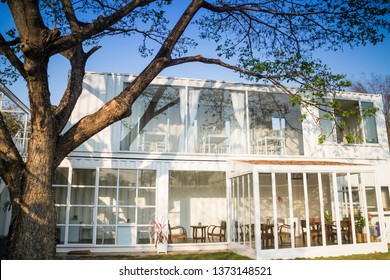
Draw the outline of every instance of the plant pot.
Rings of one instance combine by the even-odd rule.
[[[357,239],[357,243],[366,243],[367,241],[367,235],[364,233],[357,233],[356,235]]]
[[[159,243],[157,244],[156,245],[156,249],[157,253],[167,253],[168,249],[168,243]]]

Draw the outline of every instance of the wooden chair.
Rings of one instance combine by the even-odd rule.
[[[262,222],[261,227],[261,232],[262,248],[271,248],[274,243],[274,239],[273,226],[269,224],[263,224]]]
[[[321,243],[321,239],[322,235],[321,225],[319,221],[313,220],[311,218],[309,223],[310,229],[310,237],[312,241],[316,240],[316,238],[318,242]],[[301,220],[301,224],[302,238],[304,244],[305,244],[307,236],[307,225],[306,220]]]
[[[352,237],[351,222],[349,218],[344,218],[344,219],[340,221],[340,225],[342,240],[345,240],[349,242],[347,243],[351,243]]]
[[[291,242],[291,239],[292,233],[291,226],[288,224],[283,224],[278,227],[278,234],[280,241],[281,246],[283,243],[283,239],[290,239]],[[294,225],[294,229],[293,230],[295,234],[296,227],[296,224],[294,221],[293,227]],[[294,240],[296,236],[294,234],[294,238]]]
[[[335,242],[337,239],[337,229],[335,223],[336,222],[325,222],[325,230],[327,242],[328,241],[332,242],[330,243],[335,243]]]
[[[225,242],[226,240],[226,221],[221,221],[221,222],[220,226],[214,225],[210,225],[207,230],[207,234],[209,242],[215,242],[214,239],[215,238],[219,238],[220,243],[221,242]]]
[[[169,232],[168,241],[169,243],[173,243],[174,240],[179,239],[183,239],[184,242],[187,238],[187,234],[186,229],[182,226],[177,226],[171,227],[169,223],[168,222],[168,226]]]

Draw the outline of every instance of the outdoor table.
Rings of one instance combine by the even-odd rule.
[[[206,230],[207,226],[203,225],[193,225],[191,226],[193,229],[193,239],[196,243],[199,239],[201,242],[205,242],[206,240]],[[201,235],[198,235],[199,234]]]

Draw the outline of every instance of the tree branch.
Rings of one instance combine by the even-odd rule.
[[[25,70],[23,64],[10,47],[9,41],[8,43],[4,38],[1,33],[0,35],[0,51],[8,60],[23,77],[25,79],[26,79],[26,75]]]
[[[4,160],[7,163],[23,162],[22,158],[19,153],[13,141],[7,128],[2,114],[0,112],[0,159]]]
[[[96,20],[91,23],[86,25],[82,28],[75,32],[71,34],[58,39],[57,41],[52,44],[51,51],[51,55],[58,53],[60,53],[77,45],[88,39],[92,38],[95,35],[99,34],[125,17],[137,8],[145,6],[155,1],[156,0],[133,0],[124,6],[107,17],[99,16]],[[67,16],[71,18],[67,20],[77,20],[71,16],[71,11]],[[70,5],[72,3],[67,3]]]

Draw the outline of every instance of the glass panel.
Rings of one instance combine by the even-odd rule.
[[[261,243],[262,249],[269,249],[274,248],[274,231],[273,227],[274,223],[273,203],[272,188],[272,177],[270,173],[259,173],[259,181],[260,203],[260,209],[261,217],[260,215],[261,229]]]
[[[327,143],[328,141],[332,142],[336,141],[334,132],[334,128],[333,126],[334,124],[332,115],[333,113],[333,109],[327,106],[321,106],[319,110],[320,124],[321,132],[321,136],[323,136],[326,138],[324,139]]]
[[[290,216],[289,201],[288,186],[288,179],[286,173],[275,173],[276,185],[276,200],[277,210],[278,232],[279,248],[291,248],[292,244],[292,232],[295,231],[296,233],[297,225],[297,221],[294,217],[292,222]]]
[[[61,168],[61,167],[56,169],[53,179],[53,185],[68,185],[68,168]]]
[[[232,206],[232,216],[234,223],[232,223],[231,231],[232,239],[233,241],[238,242],[240,241],[239,236],[239,231],[238,216],[239,218],[238,211],[238,178],[236,177],[231,179],[232,191],[232,202],[231,200]]]
[[[366,216],[366,207],[363,202],[363,190],[361,182],[360,173],[356,174],[350,174],[352,193],[352,202],[354,214],[355,227],[357,240],[358,243],[367,243],[367,226],[368,224]]]
[[[57,224],[65,224],[66,222],[66,206],[56,206],[57,222]]]
[[[119,186],[130,186],[135,187],[137,184],[137,170],[119,170]]]
[[[196,119],[199,131],[197,131],[199,136],[197,137],[198,141],[193,141],[196,146],[195,150],[204,153],[226,153],[230,151],[229,142],[229,138],[231,134],[231,130],[232,104],[230,93],[226,91],[213,89],[201,89],[200,92],[199,106]]]
[[[70,209],[70,218],[71,216],[70,224],[92,224],[93,222],[93,213],[94,208],[92,207],[85,207],[75,206],[71,206]]]
[[[369,102],[361,102],[363,117],[363,122],[365,133],[365,139],[366,143],[378,143],[377,127],[375,117],[372,113],[368,113],[369,109],[373,108],[373,103]]]
[[[307,237],[306,239],[307,229],[306,217],[305,202],[304,190],[303,177],[303,173],[292,173],[291,176],[292,191],[293,207],[293,216],[299,218],[298,226],[299,228],[299,236],[301,237],[296,239],[297,243],[296,244],[297,247],[303,247],[307,246]]]
[[[116,195],[117,189],[115,188],[99,188],[98,195],[98,205],[116,205],[117,200]]]
[[[153,241],[150,236],[150,227],[146,227],[138,226],[137,229],[137,244],[148,244],[153,243]]]
[[[92,243],[93,229],[91,226],[83,226],[79,228],[80,232],[80,243]]]
[[[111,226],[103,226],[105,227],[100,226],[98,228],[97,226],[96,243],[97,244],[115,244],[115,239],[116,235],[115,231],[115,227]]]
[[[97,223],[100,224],[115,224],[116,222],[116,212],[115,214],[116,208],[112,207],[100,207],[98,208],[97,219]]]
[[[383,210],[387,212],[390,211],[390,194],[389,187],[387,186],[383,186],[385,187],[381,187],[381,194],[383,206]]]
[[[137,223],[138,225],[142,225],[149,224],[155,214],[155,208],[153,207],[147,207],[143,208],[138,208],[137,211]]]
[[[125,150],[153,152],[166,152],[171,151],[176,152],[178,148],[179,137],[183,128],[182,120],[176,116],[180,116],[180,97],[180,92],[185,88],[159,85],[150,85],[143,93],[132,106],[132,116],[121,121],[121,142],[120,146],[121,150]]]
[[[100,169],[99,176],[99,185],[102,186],[117,186],[117,181],[118,173],[117,169]]]
[[[213,225],[220,226],[222,221],[226,221],[226,202],[226,177],[225,172],[189,171],[170,171],[169,176],[169,200],[168,219],[171,227],[177,226],[181,226],[186,229],[188,238],[192,238],[192,230],[191,226],[201,223],[203,225]],[[177,238],[174,242],[182,242],[183,238]]]
[[[337,244],[337,240],[338,240],[337,236],[336,223],[336,210],[334,200],[334,196],[332,180],[332,174],[325,173],[321,174],[322,186],[322,191],[324,210],[324,215],[326,235],[326,245],[333,245]]]
[[[95,196],[95,189],[93,188],[71,187],[71,196],[70,203],[74,205],[76,204],[79,205],[92,205],[94,204]]]
[[[139,177],[140,175],[139,183],[140,181],[140,187],[156,187],[156,171],[154,170],[140,170]]]
[[[131,207],[118,207],[118,223],[135,223],[135,209],[137,208]]]
[[[119,191],[118,200],[119,198],[119,205],[136,205],[136,189],[131,188],[129,189],[130,188],[123,189],[125,188],[120,188]]]
[[[69,226],[68,243],[84,243],[91,244],[92,242],[92,236],[93,232],[92,227],[74,226]]]
[[[54,197],[54,203],[57,204],[65,204],[66,206],[67,200],[67,192],[68,188],[66,187],[53,187]]]
[[[56,229],[56,244],[64,244],[65,242],[65,226],[57,226]]]
[[[118,226],[117,229],[117,245],[129,245],[134,244],[135,240],[135,238],[133,237],[135,234],[135,229],[134,227],[126,226]]]
[[[82,185],[87,186],[87,185],[91,186],[95,186],[95,182],[96,178],[95,179],[96,170],[94,169],[73,169],[72,172],[72,185]]]
[[[289,101],[289,96],[282,94],[260,92],[249,92],[248,94],[250,133],[251,149],[251,153],[256,154],[280,154],[303,155],[302,123],[300,120],[301,113],[299,107],[292,107]]]
[[[380,231],[380,225],[378,221],[378,213],[377,196],[375,186],[375,181],[374,174],[370,173],[363,173],[361,175],[365,186],[366,196],[368,215],[368,220],[367,225],[369,229],[370,237],[370,242],[378,242],[378,238]]]
[[[318,175],[316,172],[315,174],[309,173],[307,176],[307,182],[308,202],[309,216],[310,226],[311,246],[322,246],[322,228],[320,214],[319,186],[318,185]]]
[[[341,232],[342,244],[347,244],[352,243],[352,220],[350,212],[352,205],[349,193],[348,184],[348,178],[347,174],[337,174],[336,176],[338,193],[339,207],[339,213],[340,225]]]
[[[337,139],[338,143],[356,144],[361,142],[362,134],[359,119],[360,114],[359,105],[358,101],[348,100],[337,100],[340,104],[340,111],[336,111],[336,119],[339,124],[344,124],[344,128],[336,125],[337,131]],[[343,112],[350,112],[346,115],[352,115],[347,118]]]
[[[139,189],[138,192],[138,204],[137,202],[138,207],[143,206],[154,206],[155,204],[155,189]]]

